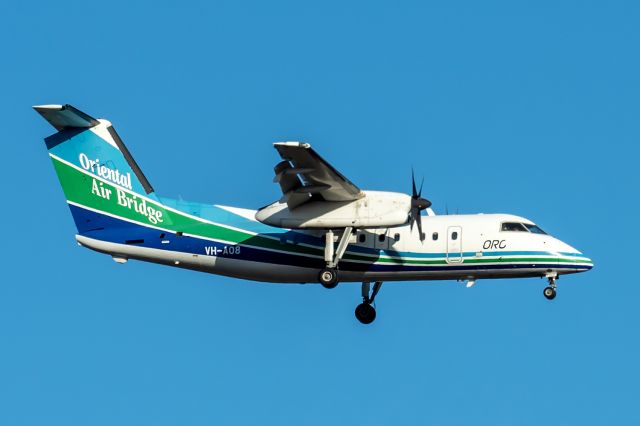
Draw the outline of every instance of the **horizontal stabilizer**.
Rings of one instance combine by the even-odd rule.
[[[66,104],[67,105],[45,105],[33,106],[34,109],[58,131],[71,128],[90,128],[99,124],[98,120],[92,117],[70,105]]]

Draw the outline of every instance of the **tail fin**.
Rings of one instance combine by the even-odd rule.
[[[123,218],[155,225],[165,220],[164,216],[166,212],[160,205],[151,185],[144,175],[110,122],[102,119],[96,119],[69,105],[43,105],[32,107],[59,131],[53,135],[45,138],[45,142],[80,234],[104,228],[106,216]]]

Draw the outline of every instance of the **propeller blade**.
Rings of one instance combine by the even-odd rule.
[[[417,221],[419,226],[421,227],[420,212],[417,208],[412,208],[409,217],[410,232],[411,231],[412,233],[414,225]]]
[[[415,181],[415,177],[413,167],[412,168],[412,198],[416,198],[417,194]]]
[[[415,174],[413,166],[411,170],[412,186],[411,206],[409,216],[410,231],[413,230],[414,223],[417,223],[420,241],[424,241],[424,238],[422,230],[421,216],[421,211],[429,208],[433,204],[429,201],[421,196],[424,184],[424,175],[422,178],[419,191],[416,187]]]

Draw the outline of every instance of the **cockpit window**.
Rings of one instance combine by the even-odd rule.
[[[539,227],[537,225],[531,224],[524,224],[525,227],[532,233],[538,234],[547,235],[547,233]]]
[[[501,231],[503,231],[528,232],[528,231],[523,224],[514,222],[506,222],[502,223]]]

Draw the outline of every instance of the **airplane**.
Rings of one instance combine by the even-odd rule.
[[[422,197],[422,183],[418,189],[412,172],[412,194],[362,190],[326,161],[306,142],[278,142],[273,145],[282,160],[274,167],[275,181],[283,193],[281,199],[257,210],[171,199],[158,195],[109,121],[95,118],[67,104],[33,106],[35,110],[57,130],[44,140],[78,232],[75,238],[80,246],[109,255],[118,263],[137,260],[249,280],[277,283],[319,283],[330,290],[340,282],[360,282],[362,301],[355,309],[355,317],[363,324],[371,324],[376,318],[375,300],[383,282],[398,281],[458,280],[471,287],[480,279],[539,277],[549,281],[542,294],[550,301],[556,297],[557,281],[561,275],[589,271],[593,266],[591,259],[561,240],[546,233],[530,219],[508,214],[435,215],[429,200]]]

